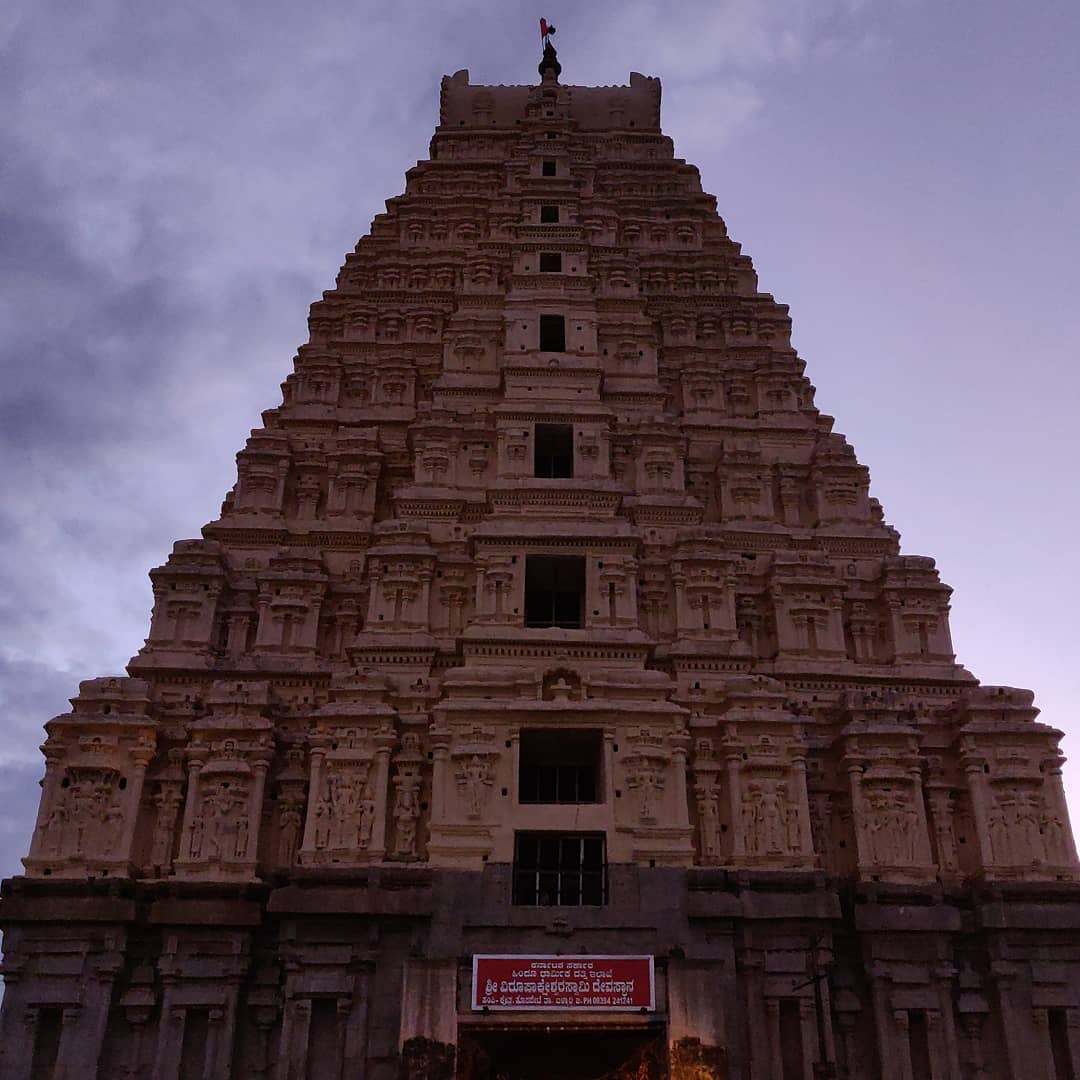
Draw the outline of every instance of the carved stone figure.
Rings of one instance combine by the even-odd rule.
[[[490,789],[494,783],[491,773],[491,765],[488,759],[474,753],[459,767],[458,780],[465,799],[468,817],[480,818]]]
[[[421,812],[419,795],[420,777],[407,775],[395,777],[396,789],[393,813],[396,828],[395,841],[395,855],[412,858],[417,852],[417,823]]]

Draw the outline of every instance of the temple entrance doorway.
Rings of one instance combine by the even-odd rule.
[[[474,1031],[460,1034],[458,1080],[664,1080],[668,1076],[666,1042],[662,1027],[627,1029],[572,1029],[552,1028]]]

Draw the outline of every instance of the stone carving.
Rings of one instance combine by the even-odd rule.
[[[407,731],[402,737],[402,746],[395,760],[396,771],[392,779],[394,794],[392,813],[394,825],[394,837],[393,854],[400,858],[411,859],[419,856],[419,821],[422,811],[422,780],[421,770],[424,756],[420,748],[419,734]]]
[[[235,778],[223,778],[202,782],[202,814],[192,823],[189,856],[192,860],[208,859],[217,860],[245,860],[248,854],[248,823],[246,811],[248,803],[247,783]]]
[[[457,778],[467,809],[467,813],[470,818],[477,818],[481,817],[491,788],[494,782],[491,772],[492,762],[479,754],[472,754],[458,766]]]
[[[881,789],[867,794],[866,803],[871,813],[860,820],[871,860],[880,866],[915,866],[920,860],[919,843],[920,815],[912,803],[911,792],[904,787],[891,790]]]
[[[785,783],[764,779],[749,784],[743,796],[743,828],[748,853],[755,855],[770,855],[798,851],[800,847],[799,834],[799,809],[787,802],[788,792]]]
[[[303,826],[303,804],[301,800],[289,798],[281,801],[279,813],[278,864],[286,867],[293,866],[300,844]]]
[[[124,813],[122,792],[127,783],[117,769],[104,767],[72,766],[67,769],[60,785],[61,796],[49,815],[44,828],[43,852],[51,856],[108,856],[114,853],[119,840]]]
[[[656,821],[665,789],[670,759],[661,739],[642,729],[632,738],[632,751],[624,760],[628,786],[636,797],[637,818],[642,823],[648,824]]]
[[[393,816],[396,826],[395,855],[415,858],[417,842],[417,824],[420,814],[420,778],[414,775],[394,776],[395,794]]]
[[[1051,824],[1050,832],[1059,851],[1064,850],[1064,827],[1057,817],[1049,818],[1046,805],[1038,794],[1029,790],[1015,789],[994,793],[988,815],[988,829],[993,861],[1001,866],[1022,866],[1040,864],[1048,858],[1044,841],[1044,823],[1049,820]]]
[[[323,779],[323,786],[315,801],[315,845],[317,849],[334,848],[366,848],[370,842],[375,806],[368,783],[371,762],[358,762],[350,765],[331,763]]]
[[[704,780],[695,785],[695,794],[697,805],[701,838],[701,853],[704,861],[709,862],[717,861],[720,855],[720,832],[719,793],[716,778],[711,776],[707,781]]]

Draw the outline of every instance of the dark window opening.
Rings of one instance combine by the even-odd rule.
[[[560,219],[559,210],[559,206],[546,205],[542,205],[540,209],[540,223],[558,223]]]
[[[574,430],[572,425],[537,423],[534,432],[534,476],[541,478],[572,478],[574,474],[573,434]]]
[[[804,1074],[801,1018],[798,999],[780,999],[779,1008],[779,1029],[781,1048],[781,1070],[783,1080],[803,1080]]]
[[[585,561],[583,557],[558,557],[529,555],[526,560],[525,591],[525,625],[532,628],[553,627],[578,629],[582,626],[582,613],[585,588]]]
[[[541,315],[539,322],[539,347],[542,352],[564,352],[566,347],[565,328],[565,318],[560,315]]]
[[[518,905],[545,906],[598,906],[606,903],[606,872],[605,837],[600,834],[517,833],[515,839],[513,902]]]
[[[546,177],[552,177],[557,175],[557,164],[555,160],[546,159],[542,161],[542,175]]]
[[[307,1077],[323,1075],[319,1068],[325,1069],[337,1064],[339,1044],[338,1002],[336,998],[316,998],[311,1000],[311,1010],[308,1036]]]
[[[180,1080],[202,1080],[207,1071],[206,1060],[207,1046],[209,1039],[209,1008],[188,1008],[185,1013],[178,1075]]]
[[[1068,1035],[1067,1014],[1065,1009],[1048,1009],[1048,1021],[1055,1080],[1070,1080],[1077,1075],[1073,1065]]]
[[[549,804],[577,804],[598,802],[598,795],[602,741],[600,730],[527,730],[521,732],[519,775],[519,802],[524,803]]]
[[[933,1075],[926,1013],[920,1010],[910,1010],[908,1014],[909,1024],[908,1030],[909,1046],[913,1075],[929,1077]]]
[[[63,1010],[59,1008],[41,1008],[37,1012],[30,1076],[47,1080],[53,1076],[57,1060],[63,1024]]]
[[[562,269],[562,258],[561,253],[541,253],[539,257],[539,270],[543,273],[559,273]]]

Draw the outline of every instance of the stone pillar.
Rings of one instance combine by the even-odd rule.
[[[862,826],[866,821],[867,809],[864,802],[861,781],[863,773],[863,765],[850,761],[847,766],[851,798],[852,818],[856,846],[857,874],[872,864],[873,860],[870,852],[865,830]]]
[[[741,754],[737,748],[729,747],[725,755],[725,759],[731,840],[731,854],[736,857],[745,853],[745,837],[742,816],[742,798],[740,778]]]
[[[771,1080],[772,1075],[768,1061],[769,1032],[763,990],[763,976],[764,958],[759,952],[743,953],[739,963],[739,971],[744,981],[747,1018],[747,1041],[749,1074],[750,1080]]]
[[[265,759],[257,759],[252,762],[254,775],[248,810],[248,846],[244,856],[245,861],[257,866],[259,837],[263,811],[266,779],[270,761]]]
[[[257,599],[258,618],[254,646],[256,650],[268,647],[277,643],[272,626],[272,595],[268,592],[259,592]]]
[[[922,786],[922,777],[920,766],[916,764],[909,768],[908,773],[911,783],[912,801],[917,814],[917,826],[918,832],[915,850],[917,864],[924,866],[933,866],[933,860],[929,837],[929,828]]]
[[[306,1070],[312,1008],[311,999],[293,997],[287,1001],[282,1024],[280,1049],[277,1061],[276,1080],[306,1080]]]
[[[1054,1060],[1050,1036],[1048,1011],[1044,1008],[1033,1008],[1032,1013],[1032,1024],[1036,1039],[1030,1049],[1040,1048],[1033,1054],[1029,1052],[1027,1060],[1027,1071],[1024,1076],[1033,1080],[1057,1080],[1057,1072]]]
[[[326,753],[326,747],[321,745],[312,745],[310,753],[311,761],[310,782],[307,814],[302,847],[304,851],[312,853],[315,849],[315,835],[317,826],[316,809],[321,798],[323,770]]]
[[[782,1049],[780,1015],[780,1003],[777,998],[770,996],[765,999],[766,1025],[766,1042],[768,1058],[768,1070],[767,1074],[770,1080],[784,1080],[783,1071]]]
[[[941,1063],[940,1074],[946,1080],[961,1080],[960,1051],[954,1016],[954,998],[953,987],[956,977],[956,969],[950,964],[942,964],[935,972],[935,985],[938,992],[939,1007],[936,1011],[928,1014],[927,1019],[932,1051],[937,1054]]]
[[[616,730],[605,728],[603,735],[603,748],[604,790],[605,803],[611,810],[614,815],[615,801],[615,762],[614,747],[616,736]],[[518,753],[515,752],[514,766],[515,770],[515,784],[519,775]]]
[[[152,1080],[174,1080],[177,1074],[181,1057],[185,1016],[186,1010],[182,1007],[172,1006],[173,988],[167,985],[159,1025],[159,1031],[157,1047],[152,1075]]]
[[[687,788],[687,753],[690,736],[683,732],[673,737],[671,741],[673,780],[673,793],[675,801],[674,815],[672,822],[675,826],[686,828],[690,826],[689,807]]]
[[[914,1077],[911,1058],[910,1045],[910,1022],[908,1012],[902,1009],[892,1010],[893,1026],[893,1032],[892,1047],[883,1047],[883,1057],[894,1057],[896,1062],[896,1073],[898,1080],[926,1080],[921,1077]],[[935,1080],[932,1076],[929,1080]]]
[[[985,777],[981,762],[977,760],[967,760],[963,765],[975,829],[980,868],[989,868],[994,862],[988,829],[987,796]]]
[[[140,813],[146,771],[153,754],[153,748],[148,746],[139,746],[133,751],[134,767],[132,778],[129,787],[122,837],[118,853],[130,863],[132,858],[133,843],[135,831]]]
[[[807,855],[814,855],[814,845],[810,819],[806,769],[806,756],[800,753],[795,753],[792,758],[792,770],[794,778],[795,795],[796,803],[799,813],[800,854]]]
[[[42,791],[38,809],[36,823],[31,842],[29,857],[34,858],[42,854],[42,848],[50,815],[55,807],[62,771],[61,763],[65,753],[62,747],[45,745],[44,752],[46,760],[44,777],[41,783]]]
[[[1059,764],[1047,770],[1044,797],[1050,811],[1055,814],[1062,824],[1067,858],[1070,865],[1074,867],[1078,866],[1078,854],[1063,787],[1061,768]],[[1074,1057],[1073,1061],[1080,1061],[1080,1058]]]
[[[446,797],[449,778],[448,758],[449,750],[450,734],[446,729],[433,727],[430,733],[433,751],[432,799],[431,818],[432,825],[446,823],[447,805]]]
[[[367,1073],[367,1036],[371,974],[371,965],[366,963],[355,975],[353,993],[344,1022],[344,1034],[342,1054],[343,1060],[343,1068],[342,1075],[357,1080],[365,1080]]]
[[[382,860],[387,848],[387,814],[389,775],[389,762],[391,751],[398,739],[391,729],[376,734],[375,768],[372,783],[372,793],[375,804],[369,853],[373,861]]]
[[[188,787],[182,826],[180,857],[184,860],[192,858],[191,845],[192,835],[195,822],[201,811],[201,803],[199,777],[204,761],[198,757],[192,757],[188,762]]]
[[[984,1020],[983,1016],[978,1013],[964,1013],[961,1018],[961,1028],[965,1045],[965,1060],[968,1070],[967,1076],[972,1080],[987,1080],[988,1074],[986,1070],[985,1061],[982,1046],[982,1037],[981,1032]]]
[[[881,1080],[903,1080],[903,1075],[899,1059],[895,1051],[896,1045],[896,1033],[889,998],[888,985],[884,976],[880,971],[870,971],[870,982],[874,1011],[874,1019]]]

